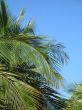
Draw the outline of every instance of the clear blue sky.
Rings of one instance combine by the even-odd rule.
[[[66,50],[70,57],[70,60],[67,65],[62,68],[61,71],[62,75],[64,76],[67,83],[82,82],[82,0],[6,0],[9,8],[10,9],[12,14],[16,16],[17,16],[19,12],[20,12],[22,8],[25,8],[26,10],[25,19],[24,24],[28,24],[27,23],[30,18],[33,18],[35,22],[36,26],[36,34],[41,35],[47,35],[50,39],[55,40],[55,39],[59,42],[63,43],[66,47]]]

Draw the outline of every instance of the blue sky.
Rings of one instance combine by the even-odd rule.
[[[46,35],[52,40],[56,40],[59,42],[60,42],[66,46],[66,50],[70,57],[70,60],[67,65],[64,66],[61,70],[61,72],[65,79],[66,83],[73,83],[82,82],[82,67],[81,69],[82,63],[82,0],[6,0],[7,3],[9,8],[11,11],[12,15],[17,16],[23,7],[24,8],[26,9],[25,18],[24,22],[22,22],[26,25],[28,21],[29,21],[32,17],[34,21],[36,26],[35,30],[36,34],[41,35]]]

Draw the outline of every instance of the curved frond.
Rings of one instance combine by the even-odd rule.
[[[5,75],[8,73],[2,72],[4,73],[0,72],[0,83],[1,81],[0,86],[1,86],[3,90],[2,91],[0,90],[2,92],[0,98],[1,100],[4,99],[4,103],[3,108],[6,108],[3,110],[8,110],[6,109],[13,110],[28,110],[26,109],[31,110],[34,108],[34,110],[38,110],[39,107],[39,109],[43,107],[42,106],[41,104],[43,100],[41,97],[42,97],[42,94],[36,89],[27,84],[25,84],[25,83],[15,79],[14,77],[10,77],[9,75]]]
[[[0,57],[4,59],[6,60],[4,61],[8,61],[11,67],[14,66],[19,65],[23,63],[28,63],[28,61],[29,59],[31,63],[32,62],[35,66],[36,67],[31,69],[31,70],[36,72],[40,74],[44,74],[43,75],[47,80],[50,84],[51,83],[54,81],[55,83],[56,79],[55,81],[56,77],[56,72],[54,71],[53,70],[47,62],[46,60],[40,52],[31,46],[19,40],[14,39],[16,40],[13,39],[15,38],[11,39],[13,38],[9,39],[7,38],[3,39],[5,38],[1,38],[0,45]],[[59,80],[61,81],[62,80],[61,76]]]

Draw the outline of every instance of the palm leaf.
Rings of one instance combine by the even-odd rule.
[[[33,25],[33,21],[31,19],[28,24],[24,30],[23,29],[23,34],[28,34],[26,33],[31,34],[36,35],[34,34]]]
[[[4,87],[2,84],[3,92],[2,90],[3,94],[2,98],[4,98],[4,102],[5,106],[2,107],[8,107],[4,109],[6,110],[7,109],[12,110],[10,109],[15,110],[25,110],[29,109],[27,110],[32,110],[34,108],[36,110],[38,109],[36,108],[40,108],[42,107],[41,102],[43,101],[41,97],[42,97],[41,92],[36,89],[32,87],[29,85],[25,84],[25,83],[15,79],[12,77],[8,75],[10,74],[6,75],[8,73],[2,72],[4,73],[0,72],[1,73],[0,77],[0,81],[3,85],[4,83]],[[1,95],[0,97],[1,99]]]
[[[6,11],[6,7],[4,1],[2,0],[1,1],[0,5],[1,3],[1,8],[2,20],[3,26],[4,28],[7,24],[8,19]]]
[[[70,94],[71,92],[71,97],[67,102],[68,106],[67,106],[66,110],[81,110],[82,108],[82,84],[76,84],[71,88],[69,90]]]
[[[56,78],[55,71],[52,70],[47,62],[40,52],[39,52],[31,46],[21,41],[16,40],[12,39],[7,39],[1,38],[0,45],[0,56],[4,59],[6,60],[4,61],[8,61],[11,66],[12,66],[26,62],[25,63],[29,62],[28,61],[29,58],[30,60],[33,64],[34,64],[36,68],[34,69],[31,70],[34,71],[38,73],[43,74],[43,75],[47,80],[49,82],[53,82],[54,78]],[[37,59],[38,57],[38,61]],[[61,78],[60,80],[62,80]]]
[[[24,110],[22,109],[26,110],[26,109],[30,110],[34,109],[32,110],[43,110],[47,109],[50,110],[54,110],[51,108],[54,108],[58,110],[59,110],[64,107],[62,100],[62,97],[61,99],[60,94],[49,87],[41,83],[36,83],[30,82],[30,84],[28,80],[28,82],[24,81],[24,80],[23,76],[21,81],[21,78],[20,80],[16,78],[17,75],[13,73],[5,71],[1,71],[0,74],[0,79],[1,77],[0,81],[3,85],[2,86],[4,91],[1,92],[3,92],[3,96],[2,97],[6,98],[5,99],[4,105],[5,104],[3,107],[8,107],[4,109],[6,110],[7,109],[12,110],[10,109],[14,110],[12,109],[20,110]],[[21,76],[19,75],[18,75],[19,77]],[[1,95],[0,97],[1,98]]]

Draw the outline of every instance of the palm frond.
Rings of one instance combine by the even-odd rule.
[[[5,86],[1,85],[3,89],[3,97],[2,95],[1,93],[0,99],[4,98],[2,99],[4,99],[4,104],[6,105],[2,107],[8,107],[4,109],[7,110],[7,109],[12,110],[28,110],[26,109],[31,110],[34,108],[34,110],[37,110],[38,107],[39,109],[43,106],[41,104],[43,100],[42,100],[41,96],[42,98],[42,94],[36,89],[27,84],[25,84],[25,83],[15,79],[14,77],[8,76],[10,75],[4,72],[2,72],[4,73],[0,72],[1,76],[0,74],[0,81],[3,85],[4,84],[4,85]]]
[[[8,18],[6,10],[5,2],[2,0],[0,2],[1,5],[0,10],[0,27],[3,29],[1,30],[3,35],[4,35],[6,31],[7,21],[8,23]]]
[[[6,8],[5,4],[3,0],[1,0],[1,8],[2,20],[3,26],[4,28],[7,24],[8,16],[7,18]]]
[[[16,21],[16,25],[20,25],[20,23],[23,18],[25,11],[26,10],[22,9]]]
[[[50,110],[54,110],[51,108],[54,108],[58,110],[60,110],[60,108],[64,108],[64,107],[63,103],[64,104],[63,100],[64,101],[61,97],[59,93],[55,91],[46,85],[45,85],[42,83],[37,83],[36,81],[36,83],[31,80],[31,82],[29,82],[29,79],[27,83],[24,79],[24,77],[22,77],[22,80],[17,78],[17,74],[16,74],[9,72],[1,71],[0,74],[1,79],[2,77],[2,81],[0,78],[1,83],[5,85],[3,86],[2,84],[3,89],[4,87],[4,92],[2,91],[4,94],[5,95],[1,97],[5,97],[5,100],[7,101],[4,102],[7,107],[9,110],[13,109],[20,110],[24,110],[22,109],[26,110],[26,109],[30,110],[34,109],[32,110],[48,110],[46,109]],[[21,76],[19,75],[18,75],[19,77]],[[6,108],[4,109],[6,110]]]
[[[33,28],[33,21],[31,19],[28,24],[23,31],[24,34],[28,34],[26,33],[31,34],[35,35]]]
[[[1,38],[0,45],[0,54],[1,58],[5,59],[5,61],[8,61],[11,66],[15,65],[15,67],[18,63],[18,65],[23,63],[27,63],[29,58],[30,60],[35,66],[35,67],[36,68],[32,69],[31,70],[36,72],[40,74],[44,74],[42,75],[46,78],[48,82],[52,82],[56,80],[53,79],[56,78],[55,71],[52,70],[50,66],[45,59],[41,53],[31,46],[21,41],[12,39],[7,39]],[[61,79],[59,80],[62,80],[62,78],[60,77]],[[38,61],[37,59],[38,57]]]
[[[67,106],[66,110],[81,110],[82,108],[82,84],[76,84],[73,86],[74,87],[68,90],[71,92],[71,97],[67,102],[68,106]]]

